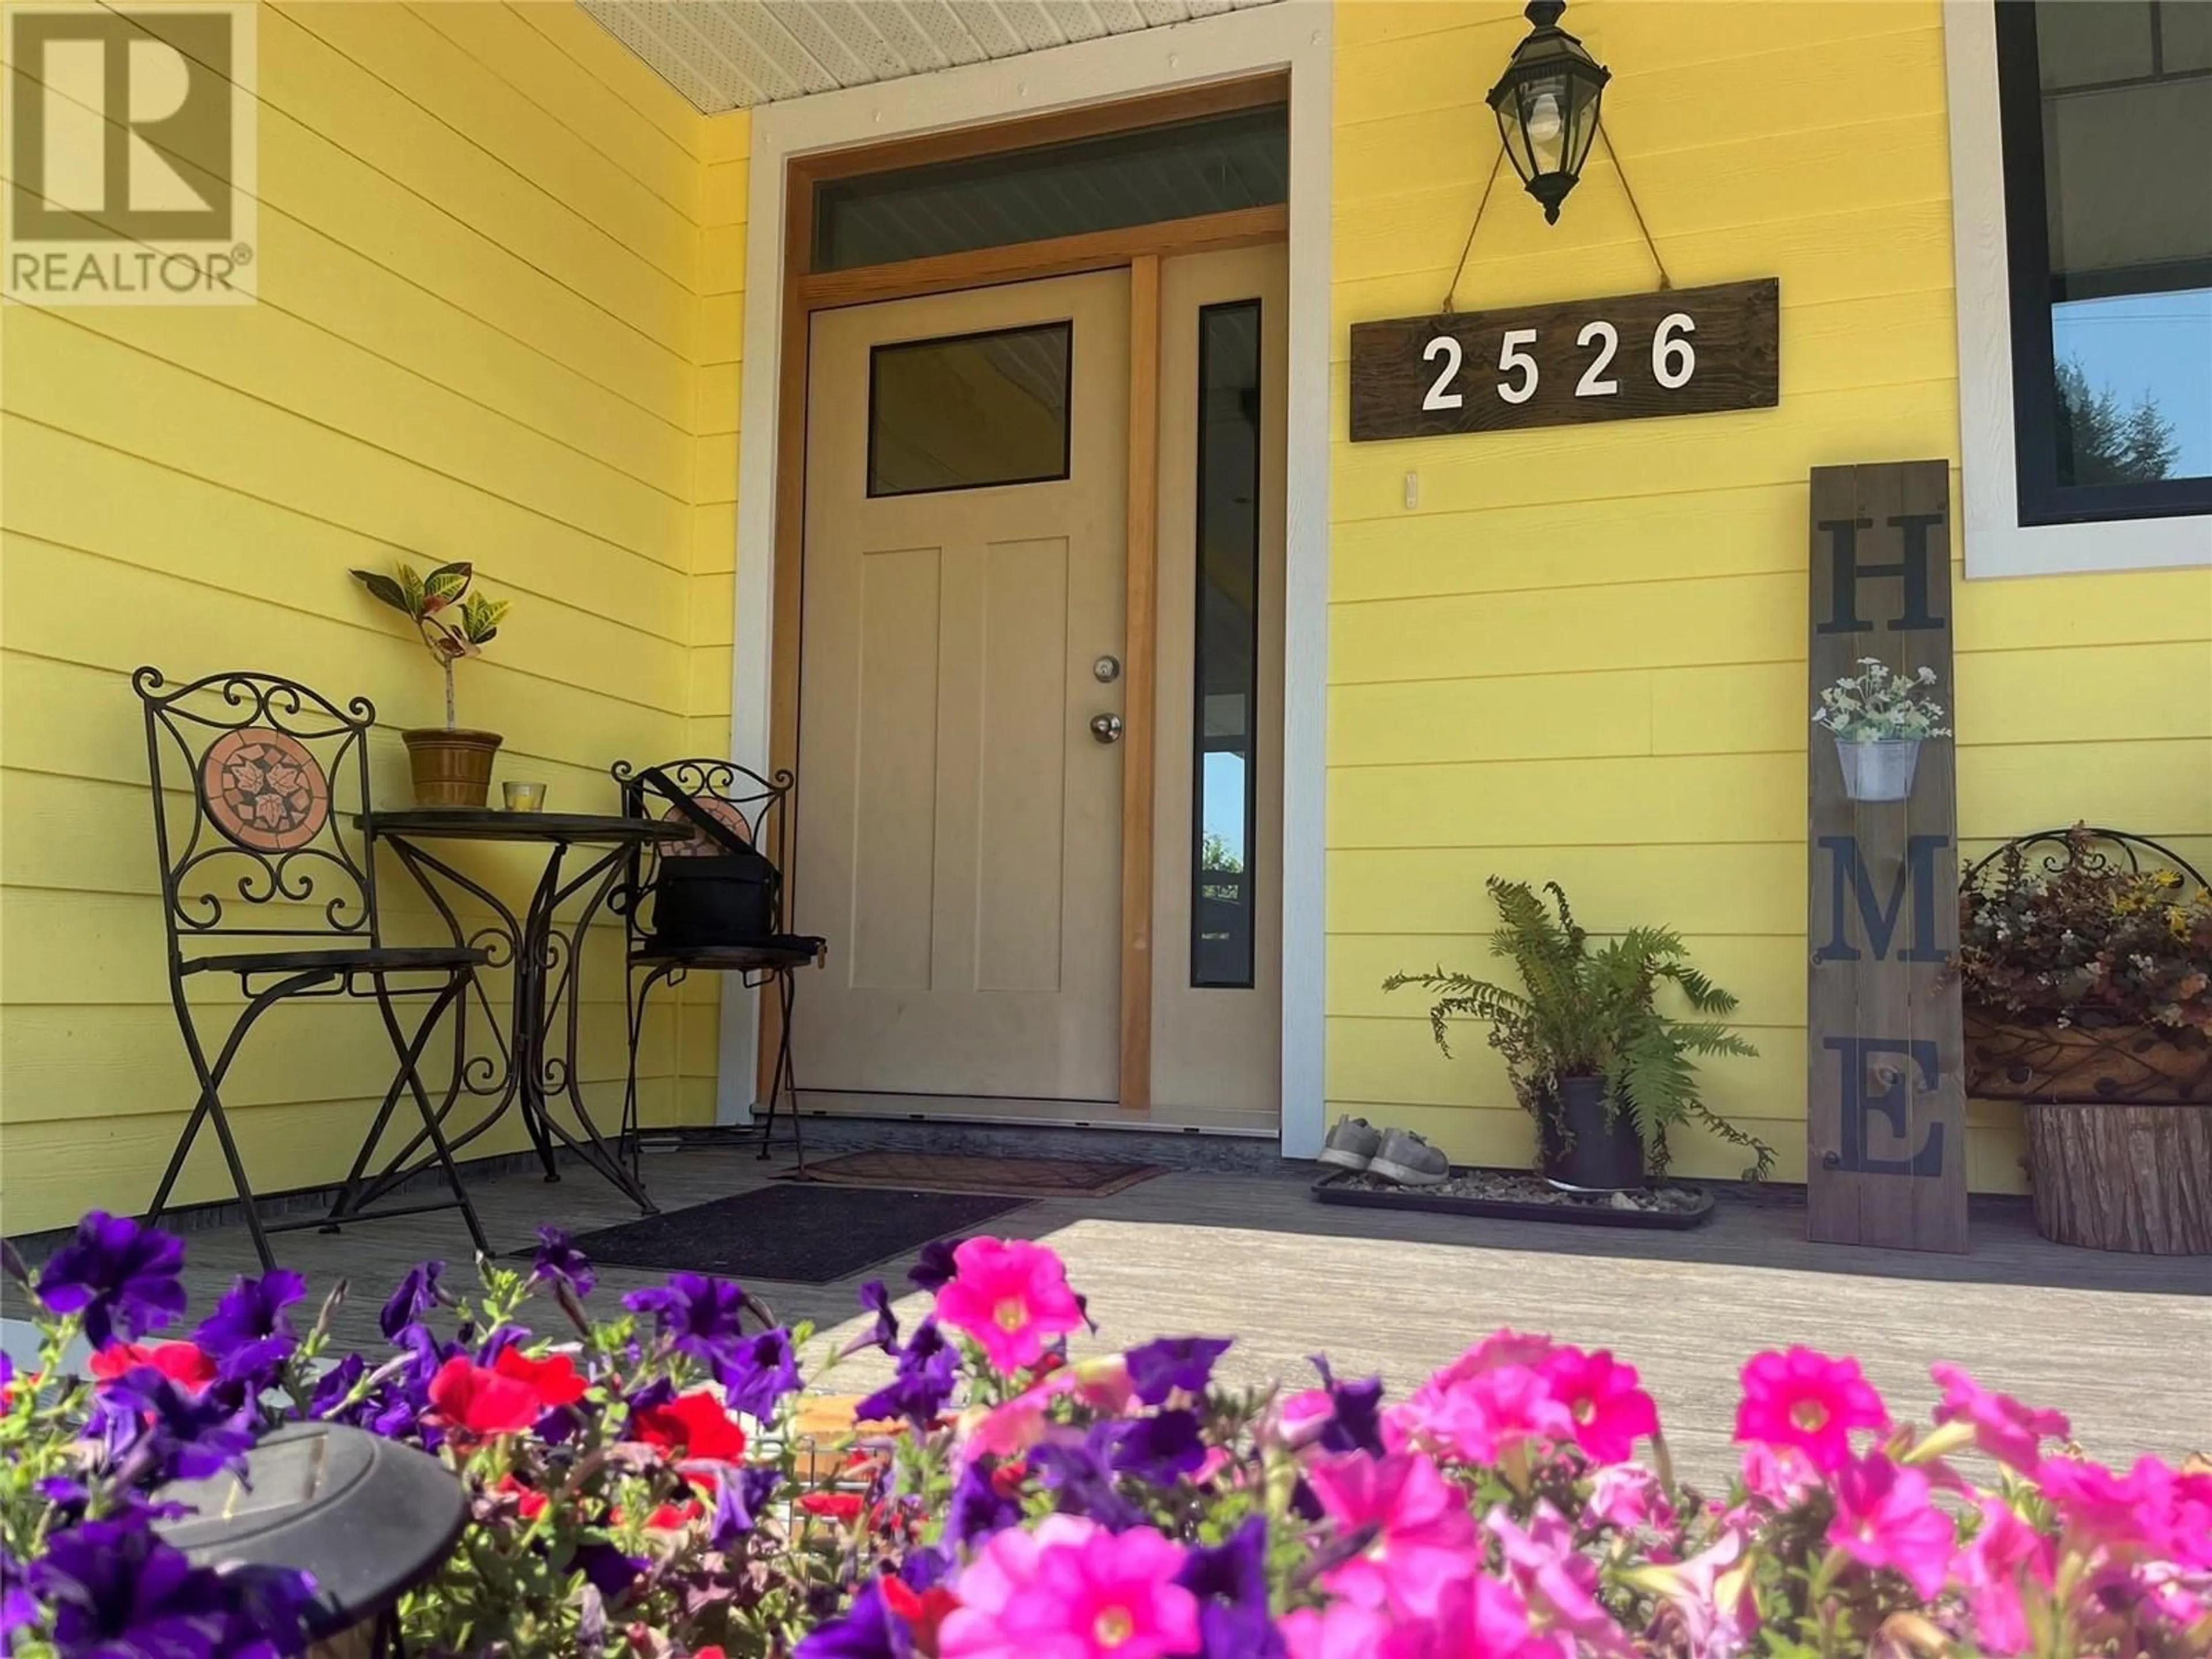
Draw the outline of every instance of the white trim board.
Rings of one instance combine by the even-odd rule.
[[[2009,291],[1995,21],[1992,0],[1945,0],[1943,13],[1953,196],[1966,574],[1968,578],[2118,571],[2136,568],[2212,566],[2212,518],[2203,515],[2027,526],[2019,523]]]
[[[765,772],[769,743],[778,416],[787,162],[796,155],[1287,68],[1291,79],[1289,242],[1290,288],[1284,755],[1281,1144],[1285,1157],[1311,1158],[1324,1136],[1324,822],[1329,499],[1329,373],[1333,6],[1325,0],[1284,0],[1182,23],[764,106],[755,112],[751,133],[737,536],[731,738],[733,759]],[[750,1119],[759,1026],[757,996],[724,995],[715,1117],[725,1124]]]

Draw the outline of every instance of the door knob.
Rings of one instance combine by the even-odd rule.
[[[1096,740],[1103,744],[1110,744],[1119,741],[1123,732],[1123,721],[1120,715],[1109,713],[1102,713],[1092,717],[1089,722],[1090,729]]]

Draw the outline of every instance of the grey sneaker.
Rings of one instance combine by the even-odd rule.
[[[1368,1173],[1403,1185],[1423,1186],[1441,1184],[1448,1178],[1449,1168],[1447,1156],[1416,1133],[1394,1128],[1383,1132],[1379,1150],[1370,1162]]]
[[[1330,1132],[1316,1162],[1356,1171],[1366,1171],[1382,1142],[1382,1135],[1364,1120],[1342,1115]]]

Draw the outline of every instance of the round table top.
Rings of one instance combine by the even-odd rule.
[[[415,808],[375,811],[356,817],[356,825],[373,834],[412,837],[514,842],[615,844],[683,842],[694,834],[689,824],[620,815],[506,811],[494,808]]]

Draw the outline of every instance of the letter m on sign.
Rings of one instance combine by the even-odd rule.
[[[1924,741],[1905,799],[1853,799],[1832,732],[1809,723],[1808,1154],[1808,1233],[1817,1241],[1947,1251],[1966,1249],[1966,1175],[1960,990],[1949,966],[1957,947],[1955,764],[1951,738]],[[1949,470],[1945,461],[1814,469],[1810,486],[1808,714],[1838,680],[1863,674],[1866,658],[1904,676],[1934,675],[1929,691],[1954,725]]]

